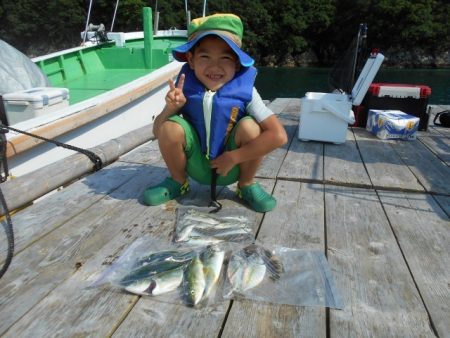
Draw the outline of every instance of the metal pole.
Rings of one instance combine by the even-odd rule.
[[[86,41],[88,26],[90,18],[91,11],[93,0],[90,0],[90,2],[89,6],[87,19],[85,29],[85,33],[83,39],[83,44]]]
[[[356,41],[356,44],[353,57],[353,61],[351,73],[351,86],[349,87],[353,87],[355,78],[356,71],[356,67],[358,54],[359,44],[363,28],[363,24],[360,24]]]
[[[155,12],[154,25],[154,30],[153,28],[154,34],[157,34],[158,30],[159,22],[159,18],[158,5],[158,1],[156,0],[154,14]]]
[[[206,0],[204,0],[203,9],[203,17],[205,17],[206,11]]]
[[[119,0],[117,0],[116,3],[116,4],[115,8],[112,22],[110,31],[113,32],[113,29],[115,20],[118,7],[119,3]]]
[[[188,27],[190,23],[190,14],[188,10],[188,2],[189,1],[185,0],[185,8],[186,20],[187,24],[186,22],[186,27]]]

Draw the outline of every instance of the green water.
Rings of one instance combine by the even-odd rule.
[[[276,98],[280,98],[303,97],[306,92],[329,92],[328,77],[331,69],[323,68],[277,68],[259,67],[258,74],[255,85],[263,99],[272,100]],[[381,69],[373,82],[403,83],[405,84],[426,85],[432,88],[432,93],[427,103],[434,104],[450,105],[450,69]]]

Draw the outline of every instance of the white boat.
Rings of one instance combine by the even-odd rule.
[[[73,150],[66,149],[16,131],[23,131],[81,148],[92,148],[147,125],[148,132],[143,136],[142,143],[152,138],[151,125],[156,116],[163,108],[168,79],[175,77],[182,64],[172,59],[171,50],[186,41],[187,31],[174,29],[158,30],[152,23],[152,14],[150,8],[144,8],[144,30],[140,32],[124,33],[118,32],[108,33],[108,42],[99,44],[93,43],[32,59],[47,77],[51,84],[52,88],[29,88],[13,93],[2,93],[6,109],[6,116],[15,122],[10,124],[11,130],[6,134],[7,142],[7,158],[10,177],[20,177],[74,154]],[[52,106],[51,102],[42,102],[51,93],[55,88],[68,88],[68,95],[58,95],[57,102]],[[35,109],[29,97],[41,96],[37,99],[40,106]],[[95,31],[85,35],[95,41]],[[26,117],[20,119],[20,114]]]

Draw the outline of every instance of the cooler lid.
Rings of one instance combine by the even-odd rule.
[[[352,103],[357,106],[360,105],[369,88],[370,85],[374,79],[384,59],[384,55],[380,53],[375,54],[377,55],[371,55],[366,62],[352,90],[351,99]]]
[[[39,102],[44,102],[45,105],[50,100],[59,97],[63,99],[67,99],[68,95],[68,88],[44,87],[35,87],[37,88],[32,88],[24,90],[11,93],[4,94],[2,98],[6,101],[16,101]]]

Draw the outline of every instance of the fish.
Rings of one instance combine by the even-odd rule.
[[[228,216],[222,217],[200,212],[195,210],[189,210],[184,216],[179,219],[174,239],[175,242],[189,242],[189,244],[198,245],[203,245],[216,244],[225,241],[241,242],[246,241],[252,241],[254,238],[250,231],[247,223],[245,217],[241,216]]]
[[[184,273],[183,286],[183,291],[186,298],[186,304],[190,306],[195,306],[201,302],[204,291],[206,283],[203,269],[203,265],[199,256],[198,255],[191,260]]]
[[[189,240],[189,244],[193,246],[205,246],[217,244],[225,242],[240,242],[251,241],[253,240],[253,236],[249,234],[242,234],[228,235],[221,237],[211,237],[200,235],[194,232],[191,236]]]
[[[201,260],[203,264],[203,268],[205,280],[205,286],[202,298],[204,299],[208,298],[211,294],[211,292],[218,281],[222,267],[225,255],[225,251],[221,250],[216,246],[209,246],[202,252],[201,256]]]
[[[172,291],[176,289],[181,285],[183,278],[183,268],[179,268],[171,270],[155,275],[152,279],[152,281],[148,289],[152,295],[158,295],[166,293]]]
[[[190,222],[186,224],[176,232],[175,237],[175,242],[181,242],[188,241],[191,233],[194,228],[196,227],[196,223]]]
[[[156,252],[138,259],[131,270],[120,280],[120,285],[125,286],[136,283],[140,281],[143,283],[149,283],[152,277],[167,271],[185,267],[195,255],[195,252],[191,250],[165,250],[167,251]],[[144,286],[140,286],[141,289]]]
[[[134,268],[138,268],[142,266],[151,265],[156,265],[163,262],[185,262],[193,258],[194,252],[190,250],[168,250],[157,252],[152,253],[146,256],[143,256],[137,259],[136,263],[134,264]]]
[[[266,273],[266,266],[261,256],[255,253],[248,256],[245,252],[241,251],[232,256],[229,263],[227,271],[228,280],[230,281],[233,291],[240,293],[254,288],[262,282]]]
[[[132,270],[125,275],[120,281],[120,285],[127,286],[137,281],[144,280],[149,280],[155,275],[168,271],[179,268],[183,268],[188,262],[178,262],[162,261],[164,262],[159,262],[152,264],[148,264]]]
[[[206,228],[202,229],[202,228],[195,229],[195,233],[203,235],[208,236],[215,236],[213,237],[220,236],[224,236],[232,234],[248,234],[248,232],[244,229],[240,227],[235,227],[230,226],[222,228],[218,227],[210,228]]]
[[[125,290],[132,293],[142,295],[159,295],[176,290],[181,284],[183,279],[183,268],[179,267],[171,270],[165,271],[147,278],[138,279],[132,282],[125,286]]]
[[[257,255],[261,256],[266,265],[268,269],[270,274],[270,278],[273,280],[278,280],[284,271],[284,266],[280,258],[271,251],[261,246],[254,244],[246,246],[243,250],[246,255],[259,254]]]
[[[220,223],[220,219],[217,218],[208,213],[205,213],[193,210],[189,210],[185,216],[184,219],[192,221],[199,223],[205,223],[211,225],[216,225]]]

